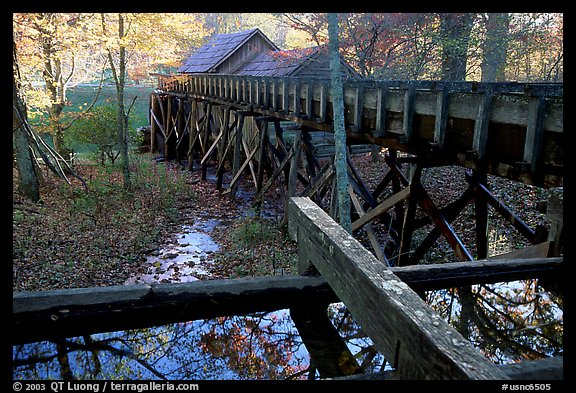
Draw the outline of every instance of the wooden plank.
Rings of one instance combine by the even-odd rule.
[[[544,115],[546,107],[546,100],[542,97],[531,97],[528,109],[528,124],[526,132],[524,151],[524,160],[530,164],[531,170],[533,173],[537,169],[541,154],[544,122]]]
[[[307,303],[290,309],[290,316],[296,327],[303,342],[311,357],[311,363],[319,372],[321,378],[331,378],[339,376],[356,374],[361,371],[360,366],[346,344],[343,340],[331,321],[328,317],[325,306]]]
[[[391,208],[398,203],[409,197],[410,193],[410,186],[404,188],[400,191],[394,194],[387,198],[374,208],[366,212],[367,213],[352,223],[352,230],[354,231],[360,228],[365,225],[371,221],[375,218],[387,212]]]
[[[323,187],[324,187],[329,180],[335,175],[335,169],[333,164],[329,163],[323,166],[322,168],[310,182],[310,184],[305,188],[300,196],[311,197],[316,193]]]
[[[228,315],[240,315],[253,312],[278,310],[302,304],[311,297],[324,304],[338,300],[321,278],[293,276],[275,276],[273,277],[243,278],[224,280],[211,280],[182,283],[82,288],[51,291],[13,293],[13,344],[121,330],[142,328],[177,322],[211,318]]]
[[[294,151],[294,153],[290,165],[289,175],[288,182],[288,196],[296,196],[296,183],[298,171],[299,162],[301,150],[301,146],[302,132],[299,130],[295,131],[295,132],[292,150]]]
[[[364,89],[364,84],[360,84],[355,87],[354,98],[354,105],[353,126],[351,130],[354,132],[359,132],[362,128],[362,116],[364,104],[363,105]]]
[[[415,291],[424,291],[479,284],[484,284],[538,278],[560,277],[562,270],[563,258],[559,257],[550,258],[542,257],[518,257],[518,255],[511,254],[470,262],[453,262],[437,264],[423,264],[390,268],[392,272]]]
[[[493,95],[492,91],[485,91],[480,98],[477,116],[475,121],[472,148],[481,160],[485,158],[486,154],[488,139],[488,131],[489,127],[491,110]]]
[[[309,121],[314,119],[313,112],[313,82],[310,78],[305,81],[306,87],[306,96],[305,109],[306,117]]]
[[[511,380],[532,380],[536,381],[549,380],[564,380],[563,365],[564,361],[562,356],[557,356],[548,358],[533,360],[526,360],[516,363],[497,365]],[[399,380],[400,377],[396,371],[386,371],[371,373],[356,374],[345,376],[330,378],[331,380],[344,381],[384,380]],[[546,385],[540,385],[545,387]]]
[[[509,379],[506,375],[489,362],[465,339],[428,306],[422,299],[358,242],[308,198],[291,198],[289,205],[289,231],[299,243],[298,262],[300,266],[312,265],[324,278],[372,340],[378,350],[390,360],[403,379]]]
[[[256,189],[257,194],[261,191],[262,187],[266,157],[265,155],[266,149],[268,142],[268,126],[269,122],[268,119],[262,119],[263,124],[260,128],[256,120],[256,125],[260,133],[259,150],[260,153],[257,160],[258,162],[258,167]]]
[[[515,250],[507,253],[495,255],[488,258],[489,259],[511,259],[520,258],[524,259],[531,258],[547,258],[550,248],[552,242],[548,241],[542,243],[530,246],[525,247],[521,249]]]
[[[320,103],[319,112],[319,119],[320,123],[326,123],[327,119],[328,94],[329,86],[324,83],[320,82],[320,94],[319,105]]]
[[[387,266],[391,266],[390,265],[386,257],[370,223],[368,223],[363,227],[369,238],[369,240],[379,261],[386,264]],[[351,186],[349,184],[348,191],[350,196],[354,207],[358,214],[360,218],[366,214],[360,202],[356,196]]]
[[[271,311],[306,304],[312,299],[320,303],[328,303],[340,301],[322,277],[287,275],[281,276],[214,280],[167,284],[144,284],[42,291],[34,292],[14,292],[12,305],[13,344],[119,330],[141,328],[176,322],[263,311]],[[480,263],[463,264],[459,262],[436,265],[423,265],[389,269],[414,290],[433,290],[460,283],[469,284],[505,281],[542,277],[558,279],[562,271],[562,258],[539,258],[537,259],[491,260]]]
[[[380,85],[377,90],[376,119],[376,124],[375,135],[379,137],[384,137],[386,134],[386,112],[387,114],[386,105],[386,98],[388,91],[388,86],[384,85]]]
[[[413,125],[414,109],[414,105],[416,89],[414,84],[410,84],[405,90],[404,96],[403,119],[403,135],[401,139],[402,143],[408,143],[412,140]]]
[[[234,141],[235,143],[234,148],[234,152],[232,166],[232,171],[233,177],[237,175],[240,165],[241,154],[241,150],[243,135],[243,130],[244,120],[245,116],[243,112],[238,112],[238,123],[235,128]],[[231,199],[235,197],[237,187],[234,185],[230,190]]]
[[[436,108],[436,113],[434,131],[434,142],[439,148],[443,148],[444,146],[448,114],[448,101],[450,92],[446,84],[441,89],[437,91]]]

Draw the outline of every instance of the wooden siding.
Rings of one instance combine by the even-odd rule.
[[[234,71],[242,65],[252,59],[260,53],[266,51],[273,49],[263,37],[259,35],[253,35],[248,41],[238,48],[221,64],[217,67],[214,72],[220,74],[234,74]]]

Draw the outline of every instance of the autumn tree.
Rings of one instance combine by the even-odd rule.
[[[128,146],[128,116],[135,99],[130,103],[125,102],[124,91],[127,80],[126,76],[131,65],[132,53],[138,53],[142,57],[147,57],[151,63],[161,63],[167,59],[172,62],[182,52],[174,36],[193,38],[198,42],[198,38],[204,32],[190,15],[166,14],[107,14],[101,13],[101,28],[103,43],[106,51],[116,90],[116,101],[118,109],[118,137],[125,188],[130,188],[130,180]],[[195,41],[191,39],[188,45],[193,45]],[[178,31],[178,27],[182,27],[182,31]]]
[[[32,151],[29,147],[31,143],[26,129],[25,130],[27,119],[26,108],[20,94],[20,78],[17,57],[17,51],[15,43],[13,45],[13,142],[14,154],[20,177],[20,181],[19,186],[25,196],[34,202],[38,202],[40,198],[39,183]]]
[[[65,109],[67,105],[66,93],[69,86],[76,83],[94,79],[95,75],[104,65],[93,44],[92,29],[91,30],[92,16],[85,14],[37,13],[25,14],[20,13],[13,16],[15,39],[18,43],[23,74],[23,87],[29,99],[31,108],[39,108],[41,117],[46,117],[46,124],[43,131],[51,134],[55,150],[60,154],[67,155],[67,151],[64,145],[64,133],[76,118],[67,116]],[[42,87],[39,89],[33,86],[33,82]]]

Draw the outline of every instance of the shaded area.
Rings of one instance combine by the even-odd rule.
[[[379,373],[393,370],[388,359],[374,349],[371,341],[363,332],[342,303],[333,303],[326,307],[325,320],[321,316],[323,308],[315,307],[312,311],[301,309],[299,315],[295,316],[294,309],[255,313],[242,316],[228,316],[177,323],[145,329],[131,330],[13,346],[13,378],[18,379],[45,379],[49,378],[102,379],[118,378],[133,379],[228,379],[232,380],[253,379],[307,379],[326,378],[358,372]],[[544,290],[535,279],[508,283],[470,286],[468,291],[451,289],[427,292],[425,296],[431,306],[470,340],[476,348],[496,364],[513,364],[521,360],[561,356],[563,352],[563,322],[562,299]],[[327,371],[326,364],[341,367],[336,371]],[[357,370],[346,369],[346,364],[357,363]],[[346,352],[347,362],[339,361],[341,352]],[[314,321],[303,328],[302,321]],[[340,339],[325,331],[337,332]],[[327,322],[333,326],[327,330]]]

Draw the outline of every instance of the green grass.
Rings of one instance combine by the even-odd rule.
[[[149,125],[149,103],[150,95],[154,87],[129,85],[125,87],[125,103],[128,108],[136,96],[136,100],[130,110],[130,123],[133,128]],[[81,85],[67,89],[66,100],[68,103],[64,110],[65,113],[78,113],[86,109],[86,107],[92,103],[98,91],[98,85],[92,86]],[[116,103],[116,89],[114,85],[104,85],[101,90],[95,105],[98,106]],[[94,145],[88,145],[75,148],[76,153],[85,154],[89,154],[95,150]],[[45,118],[30,119],[33,126],[38,126],[45,122]],[[42,136],[45,142],[53,146],[52,136],[44,133]]]
[[[129,114],[134,117],[133,121],[136,127],[144,126],[150,124],[148,119],[150,94],[154,88],[146,86],[135,86],[131,85],[125,87],[124,93],[125,95],[125,103],[128,107],[136,96],[136,100]],[[65,112],[78,112],[82,110],[80,107],[84,108],[91,103],[96,95],[98,88],[97,86],[77,86],[67,90],[67,99],[71,105],[66,108]],[[110,85],[103,86],[95,105],[102,105],[115,103],[116,98],[116,91],[115,86]]]

